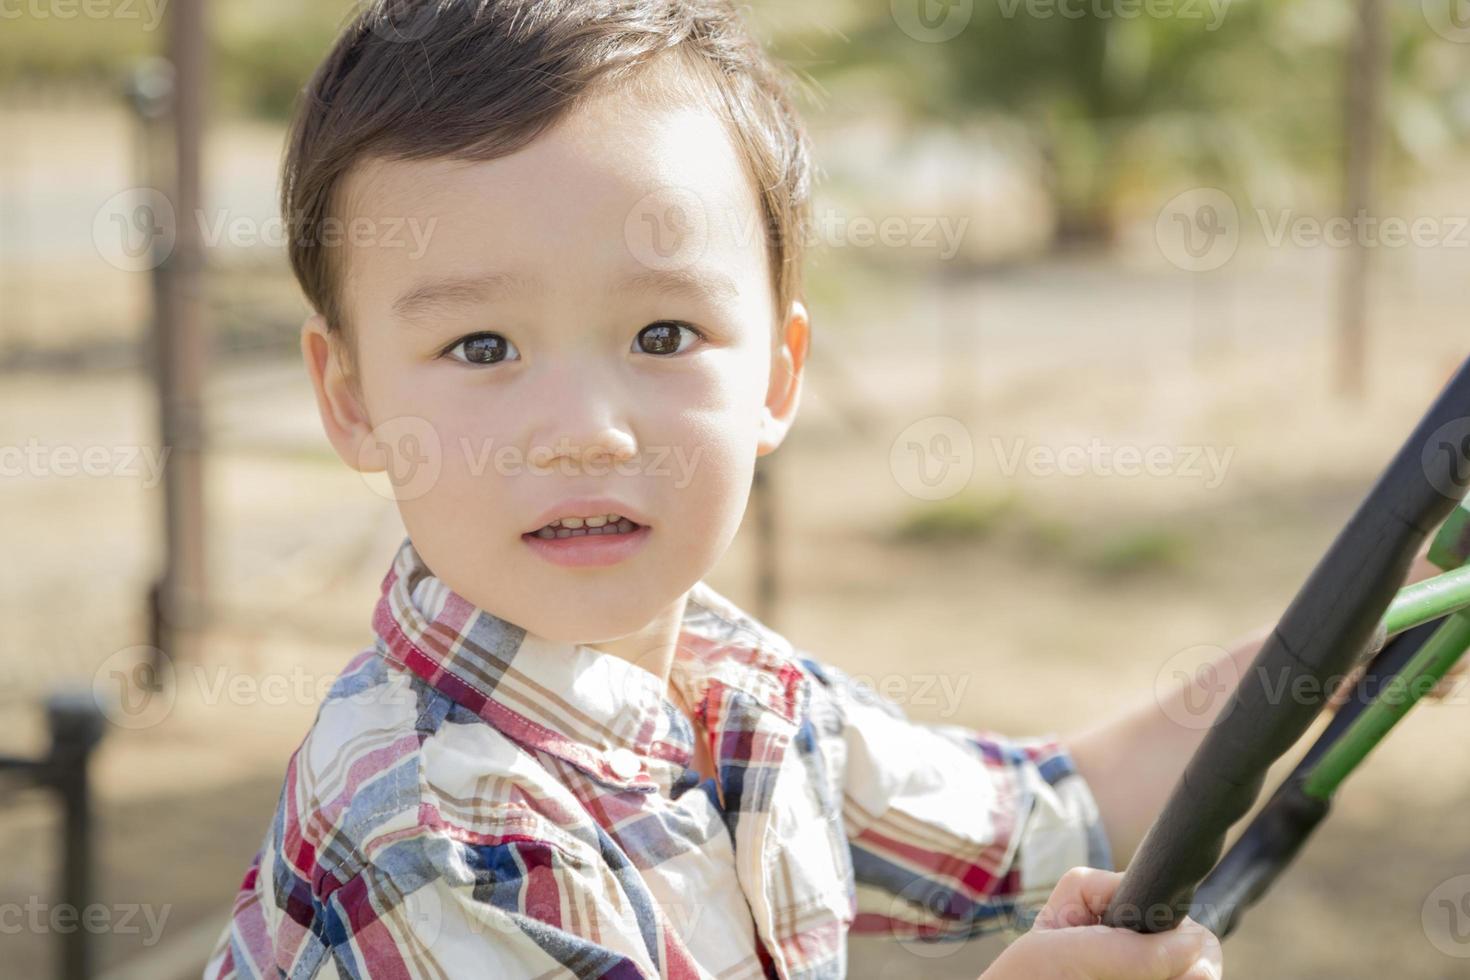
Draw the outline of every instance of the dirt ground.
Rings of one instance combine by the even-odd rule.
[[[895,529],[932,507],[906,494],[890,467],[889,448],[897,432],[935,412],[919,382],[924,364],[873,366],[847,354],[841,390],[834,370],[815,367],[805,416],[773,474],[779,488],[781,600],[772,620],[800,645],[889,687],[917,717],[1022,733],[1071,730],[1151,693],[1162,664],[1181,649],[1227,641],[1274,616],[1351,508],[1430,388],[1450,367],[1451,337],[1427,337],[1421,349],[1382,364],[1369,405],[1343,413],[1317,392],[1325,365],[1308,344],[1266,374],[1247,352],[1218,358],[1201,371],[1127,362],[1093,367],[1080,385],[1075,354],[1036,370],[978,371],[974,491],[986,499],[1014,496],[980,532],[944,541],[904,538]],[[390,505],[324,452],[266,455],[223,438],[211,465],[212,564],[222,623],[210,636],[204,663],[179,666],[178,699],[156,724],[110,732],[97,762],[100,902],[169,910],[156,944],[145,931],[100,936],[103,964],[198,970],[189,954],[211,940],[275,803],[284,761],[311,721],[315,692],[367,638],[367,614],[401,528]],[[1299,863],[1226,948],[1233,977],[1450,977],[1464,967],[1430,942],[1420,918],[1437,885],[1470,870],[1470,841],[1460,815],[1470,799],[1464,695],[1416,713],[1343,792],[1337,811]],[[7,578],[4,588],[10,741],[19,752],[41,744],[29,698],[69,675],[85,680],[139,637],[138,595],[154,560],[149,546],[155,491],[55,479],[4,483],[6,522]],[[1197,479],[1000,475],[979,436],[1021,434],[1061,445],[1069,431],[1143,444],[1235,446],[1225,482],[1206,490]],[[86,379],[10,376],[0,393],[8,443],[45,418],[49,438],[128,439],[98,430],[97,421],[147,415],[137,378],[98,375]],[[260,419],[262,432],[311,445],[312,407],[298,366],[287,361],[221,370],[216,398],[222,432],[236,419]],[[43,800],[29,796],[0,815],[1,902],[51,893],[51,815]],[[976,976],[1000,941],[919,949],[855,940],[853,977]],[[754,607],[752,541],[745,534],[710,580],[738,601]],[[15,976],[42,976],[52,935],[30,933],[6,941]],[[1128,560],[1125,542],[1147,533],[1171,542]],[[913,373],[907,406],[877,375]],[[287,678],[285,693],[249,687],[259,678]],[[838,410],[843,396],[868,412],[865,424]],[[816,349],[847,342],[834,326]],[[243,694],[220,693],[240,678]]]
[[[1383,254],[1375,287],[1371,387],[1360,404],[1333,398],[1328,339],[1335,254],[1245,250],[1217,274],[1188,276],[1146,249],[1042,262],[941,285],[840,261],[843,288],[813,302],[817,332],[801,421],[773,462],[778,521],[779,602],[770,619],[799,646],[876,682],[918,718],[1026,734],[1073,731],[1152,695],[1171,664],[1192,647],[1224,644],[1274,619],[1464,350],[1467,281],[1453,253]],[[390,502],[335,459],[320,432],[304,373],[287,346],[254,353],[231,347],[217,354],[208,392],[210,571],[216,616],[198,662],[177,663],[172,697],[110,729],[96,762],[99,901],[116,917],[97,943],[107,977],[195,977],[274,808],[286,759],[312,721],[318,691],[369,638],[368,616],[402,529]],[[1343,790],[1333,815],[1289,874],[1226,944],[1228,976],[1256,979],[1463,977],[1470,945],[1440,922],[1441,902],[1470,867],[1470,690],[1415,712]],[[0,479],[0,717],[0,752],[35,754],[44,744],[35,702],[60,684],[109,685],[144,640],[141,597],[158,564],[159,490],[136,470],[101,476],[34,475]],[[66,369],[64,344],[53,369],[0,374],[0,445],[149,446],[152,392],[134,367]],[[44,796],[6,791],[0,821],[0,909],[53,901],[54,815]],[[853,978],[976,977],[1004,940],[934,947],[853,940]],[[931,445],[953,417],[963,438],[944,451],[974,469],[962,493],[927,501],[903,460],[911,442]],[[1050,471],[1030,453],[1161,446],[1172,463],[1156,475]],[[4,976],[46,977],[55,932],[32,928],[4,936]],[[738,603],[756,609],[754,542],[748,527],[709,580]]]

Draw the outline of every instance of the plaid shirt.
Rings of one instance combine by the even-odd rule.
[[[346,665],[288,765],[277,812],[239,891],[204,977],[501,978],[842,977],[849,931],[917,940],[963,938],[998,929],[1041,901],[1068,867],[1112,865],[1093,797],[1059,742],[909,722],[895,704],[803,653],[700,581],[690,592],[669,682],[693,709],[698,736],[651,672],[586,646],[550,642],[472,605],[437,579],[405,538],[386,577],[373,619],[376,642]],[[718,777],[703,781],[690,766],[695,736],[706,739]]]

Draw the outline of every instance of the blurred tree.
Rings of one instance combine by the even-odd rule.
[[[889,4],[828,3],[843,31],[807,29],[778,39],[785,54],[829,90],[878,71],[917,123],[951,123],[963,117],[1009,117],[1023,123],[1049,163],[1048,180],[1056,197],[1063,240],[1098,240],[1111,236],[1119,203],[1158,187],[1185,183],[1268,189],[1298,178],[1337,180],[1341,150],[1343,66],[1353,0],[1219,0],[985,0],[975,3],[968,24],[954,38],[933,44],[916,39],[899,28]],[[1464,139],[1467,49],[1434,34],[1417,4],[1396,5],[1392,19],[1393,55],[1388,114],[1403,113],[1386,149],[1391,154]]]
[[[745,6],[758,32],[781,56],[828,90],[898,101],[915,125],[1001,118],[1020,123],[1043,153],[1066,238],[1094,239],[1110,235],[1119,207],[1141,197],[1153,205],[1158,188],[1180,183],[1245,187],[1251,200],[1271,199],[1274,189],[1301,178],[1330,182],[1319,200],[1333,207],[1341,150],[1343,63],[1354,0],[974,0],[967,26],[950,40],[926,44],[900,29],[895,9],[927,3],[931,13],[965,9],[969,0],[750,0]],[[363,0],[211,0],[215,109],[281,119],[337,31]],[[1386,184],[1401,167],[1459,149],[1470,124],[1470,49],[1436,33],[1427,12],[1436,0],[1391,5],[1391,51],[1383,169]],[[116,85],[139,57],[162,52],[162,27],[140,18],[31,19],[23,6],[0,28],[0,86],[17,80]]]

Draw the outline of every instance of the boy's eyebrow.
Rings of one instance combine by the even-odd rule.
[[[538,277],[503,273],[490,273],[476,276],[449,276],[423,281],[411,287],[395,299],[391,307],[394,316],[402,320],[413,320],[433,311],[485,302],[495,298],[542,291],[544,284]],[[650,269],[630,274],[614,282],[609,292],[645,290],[716,301],[736,299],[740,290],[731,276],[714,269],[695,271],[685,268]]]

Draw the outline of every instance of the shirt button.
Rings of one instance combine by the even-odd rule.
[[[608,760],[611,768],[616,775],[624,779],[630,779],[639,773],[642,767],[639,758],[632,751],[621,747],[610,751]]]

